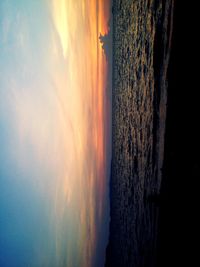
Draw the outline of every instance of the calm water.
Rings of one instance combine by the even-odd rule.
[[[107,250],[106,266],[135,266],[155,266],[159,209],[159,195],[161,183],[164,145],[167,92],[167,70],[169,58],[172,21],[171,16],[173,5],[171,0],[167,1],[162,6],[162,1],[144,0],[139,1],[113,0],[113,7],[113,114],[112,157],[111,190],[110,196],[111,202],[110,241]]]

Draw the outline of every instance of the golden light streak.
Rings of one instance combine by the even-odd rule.
[[[101,224],[103,203],[105,196],[105,185],[106,181],[105,172],[106,151],[105,150],[105,94],[107,75],[107,65],[104,52],[99,41],[99,36],[101,32],[102,36],[108,32],[109,4],[107,0],[52,0],[51,12],[55,31],[53,37],[51,58],[53,67],[52,72],[52,81],[59,107],[59,117],[57,126],[62,134],[62,145],[63,152],[67,159],[63,167],[63,171],[56,189],[55,200],[55,209],[57,230],[57,248],[58,262],[60,253],[62,249],[62,234],[60,234],[60,228],[65,227],[61,224],[65,221],[66,212],[72,216],[74,221],[78,222],[78,245],[81,255],[81,266],[91,266],[98,238],[97,233],[97,225]],[[68,250],[67,252],[67,267],[73,266],[73,261]],[[100,197],[98,203],[96,203],[96,191]],[[94,216],[97,212],[98,217]]]

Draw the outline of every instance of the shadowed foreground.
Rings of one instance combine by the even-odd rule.
[[[113,0],[113,69],[112,124],[112,155],[110,195],[111,207],[110,236],[106,254],[106,267],[113,266],[117,267],[130,266],[136,267],[155,266],[157,243],[158,223],[159,207],[162,200],[159,194],[160,192],[164,151],[164,141],[166,114],[167,90],[167,74],[171,44],[173,4],[173,0],[162,1],[150,0],[133,1],[123,0]]]

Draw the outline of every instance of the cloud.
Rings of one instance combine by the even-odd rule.
[[[26,184],[30,194],[30,203],[40,202],[41,209],[46,214],[43,223],[47,225],[48,231],[42,235],[43,239],[50,241],[48,254],[46,249],[34,247],[32,266],[49,266],[48,256],[50,252],[55,251],[54,266],[92,266],[99,242],[107,238],[99,236],[99,228],[106,227],[104,223],[107,179],[106,175],[105,94],[107,75],[107,65],[105,55],[99,42],[99,33],[107,34],[108,9],[106,1],[57,0],[45,7],[38,4],[31,6],[27,4],[14,9],[16,27],[14,22],[4,22],[4,41],[8,47],[11,39],[12,46],[11,53],[4,49],[0,51],[0,56],[5,59],[0,65],[1,85],[0,93],[2,97],[0,101],[2,112],[0,116],[1,127],[10,132],[11,144],[9,150],[5,147],[7,161],[12,161],[12,166],[16,176],[11,175],[10,179],[14,180],[13,184]],[[25,202],[28,194],[23,193],[14,200],[20,198]],[[100,255],[99,267],[103,261],[103,255]],[[5,177],[8,171],[4,170]],[[10,15],[7,21],[11,21]]]

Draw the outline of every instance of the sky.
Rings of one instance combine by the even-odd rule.
[[[110,157],[108,151],[109,142],[110,102],[107,96],[108,64],[99,39],[100,34],[105,35],[109,30],[108,24],[110,13],[110,4],[108,0],[1,0],[0,5],[0,186],[0,266],[7,267],[102,267],[105,259],[105,250],[108,239],[109,217],[109,167]]]

